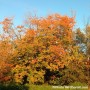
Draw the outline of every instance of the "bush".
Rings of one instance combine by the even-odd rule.
[[[10,84],[6,85],[0,84],[0,90],[28,90],[29,88],[27,86],[21,85]]]
[[[75,86],[87,86],[87,84],[85,83],[77,82],[73,82],[75,83],[71,83],[68,85]]]

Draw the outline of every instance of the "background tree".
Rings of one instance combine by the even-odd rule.
[[[89,86],[88,90],[90,90],[90,26],[88,24],[86,27],[86,44],[87,50],[86,48],[87,61],[88,74],[88,88]]]

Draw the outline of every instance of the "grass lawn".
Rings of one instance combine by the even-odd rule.
[[[18,85],[10,85],[4,86],[6,85],[0,85],[0,90],[89,90],[86,88],[87,89],[83,88],[80,88],[80,86],[77,86],[77,89],[76,86],[72,86],[75,88],[70,87],[72,88],[69,88],[70,86],[66,88],[66,86],[61,87],[63,86],[57,86],[43,85],[24,85],[26,86]],[[83,87],[85,87],[84,85]]]
[[[69,89],[62,87],[58,87],[50,86],[46,86],[42,85],[42,86],[37,85],[34,85],[30,86],[29,90],[89,90],[87,89],[81,88],[81,89],[77,87],[78,88],[67,88]]]

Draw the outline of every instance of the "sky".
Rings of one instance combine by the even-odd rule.
[[[74,15],[76,15],[75,22],[76,20],[76,26],[75,26],[76,28],[81,27],[79,28],[84,28],[84,26],[89,19],[90,15],[90,0],[0,0],[0,21],[1,21],[6,17],[14,17],[14,23],[15,25],[19,25],[23,24],[23,23],[26,18],[27,17],[31,14],[37,14],[37,16],[42,16],[40,17],[47,16],[49,14],[58,13],[62,15],[66,15],[71,17],[73,12]]]

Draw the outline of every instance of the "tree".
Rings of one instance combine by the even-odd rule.
[[[87,62],[88,74],[88,90],[90,90],[90,26],[87,26],[86,29],[86,45],[87,49],[86,52],[87,58]]]
[[[7,71],[7,72],[12,71],[7,75],[10,75],[13,80],[13,82],[20,84],[28,84],[26,83],[33,84],[42,84],[46,83],[51,84],[64,84],[62,85],[68,84],[73,81],[77,81],[77,76],[82,74],[82,77],[84,77],[83,70],[83,65],[82,61],[84,60],[85,56],[85,54],[80,49],[81,44],[84,43],[84,34],[78,30],[77,31],[74,38],[73,33],[73,27],[75,23],[74,21],[74,17],[62,16],[58,14],[54,14],[46,17],[40,18],[36,17],[32,17],[28,18],[27,23],[27,27],[20,25],[16,27],[15,28],[13,24],[11,19],[6,18],[3,22],[2,20],[1,24],[3,25],[3,33],[5,33],[1,35],[1,44],[0,48],[2,48],[0,52],[1,56],[2,55],[1,59],[4,58],[4,63],[2,61],[1,65],[2,67],[2,71],[8,70]],[[3,63],[5,65],[5,69],[3,66]],[[4,76],[3,72],[1,72],[3,76]],[[7,64],[5,64],[6,60],[7,62]],[[67,77],[70,79],[67,80],[67,79]],[[82,79],[80,76],[79,79]],[[65,81],[68,80],[67,83]],[[11,65],[11,66],[9,65],[10,63]],[[12,68],[10,67],[13,66]],[[85,80],[80,80],[83,81]]]
[[[4,40],[5,41],[0,41],[0,83],[5,83],[9,81],[10,83],[11,79],[11,69],[13,65],[11,62],[13,61],[11,61],[12,59],[11,60],[12,56],[11,58],[12,52],[12,48],[11,44]]]
[[[51,78],[52,77],[54,72],[59,71],[65,67],[66,61],[64,60],[66,56],[66,53],[68,53],[68,45],[69,47],[72,41],[72,28],[74,24],[74,18],[70,18],[66,16],[60,16],[59,14],[55,14],[53,15],[49,15],[48,17],[44,18],[31,18],[31,16],[28,20],[28,22],[31,27],[27,28],[26,31],[25,36],[19,41],[18,39],[16,44],[17,48],[15,51],[17,53],[14,58],[17,63],[17,64],[13,70],[14,74],[19,76],[22,77],[17,79],[22,82],[23,77],[26,76],[26,82],[33,83],[44,83],[49,82],[50,79],[48,80],[46,76],[47,76],[48,73],[53,73],[47,77],[50,78]],[[17,69],[15,69],[17,66],[18,64],[20,68],[20,70],[16,72]],[[25,72],[28,74],[19,74],[22,73]]]

